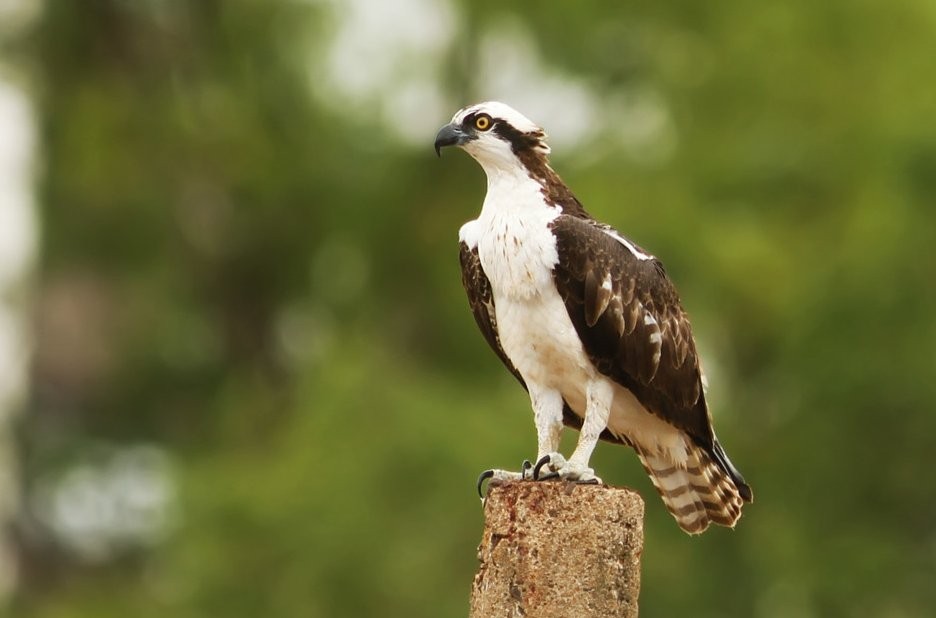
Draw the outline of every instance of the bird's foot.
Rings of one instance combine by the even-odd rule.
[[[525,480],[533,478],[533,464],[528,460],[524,460],[521,466],[521,470],[517,472],[495,469],[486,470],[480,474],[477,483],[477,488],[479,496],[484,499],[483,489],[483,485],[486,480],[495,481],[506,481]]]
[[[596,476],[593,469],[585,465],[566,460],[561,454],[553,452],[541,457],[533,468],[532,475],[533,480],[543,480],[557,477],[566,480],[581,483],[602,484],[602,480]]]
[[[490,469],[482,472],[477,481],[477,489],[480,497],[484,499],[483,486],[485,481],[503,482],[508,481],[529,480],[540,481],[554,479],[560,479],[579,483],[602,484],[602,480],[596,476],[592,468],[567,460],[558,451],[542,456],[534,466],[529,460],[524,460],[519,472],[496,469]]]

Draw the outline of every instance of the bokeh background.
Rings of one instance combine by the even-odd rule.
[[[718,434],[756,492],[738,528],[688,538],[676,528],[629,450],[601,444],[593,461],[605,481],[637,488],[647,500],[642,616],[915,617],[936,612],[936,409],[936,4],[929,0],[860,1],[511,3],[468,0],[2,0],[0,12],[0,615],[30,618],[384,616],[465,616],[483,518],[473,482],[483,468],[517,466],[536,446],[528,401],[476,332],[459,283],[456,230],[478,212],[485,187],[482,172],[464,153],[433,154],[434,133],[460,106],[483,99],[505,100],[548,128],[557,169],[589,209],[664,259],[691,315],[706,364]]]

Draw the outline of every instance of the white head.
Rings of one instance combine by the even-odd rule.
[[[487,172],[508,171],[528,166],[531,158],[544,162],[551,149],[545,142],[546,135],[543,130],[519,112],[501,102],[491,101],[468,106],[457,112],[450,123],[439,130],[435,142],[436,153],[440,154],[442,147],[454,145],[460,147],[476,159]]]

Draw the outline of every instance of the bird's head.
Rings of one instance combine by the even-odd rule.
[[[480,163],[486,172],[511,171],[521,166],[529,168],[533,161],[545,163],[551,148],[545,143],[546,135],[543,130],[523,115],[506,104],[498,102],[485,102],[466,107],[456,113],[451,122],[440,129],[434,144],[436,152],[440,155],[442,147],[451,146],[461,147]]]

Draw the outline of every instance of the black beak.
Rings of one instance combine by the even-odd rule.
[[[473,139],[457,125],[449,124],[442,127],[437,134],[434,145],[437,156],[441,156],[441,148],[454,145],[459,146]]]

